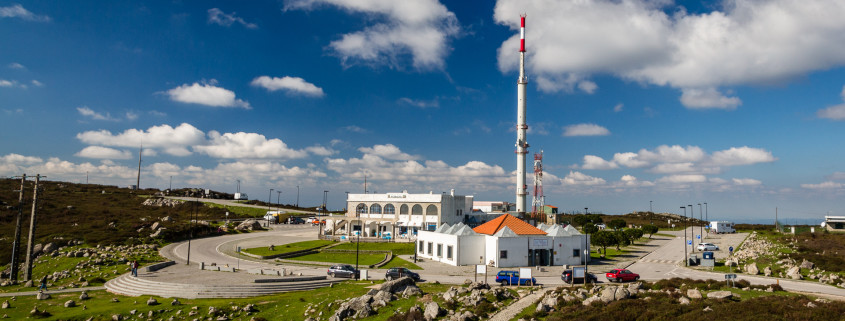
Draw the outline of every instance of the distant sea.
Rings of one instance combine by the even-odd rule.
[[[824,218],[779,218],[780,225],[813,225],[817,226],[824,221]],[[742,218],[724,219],[714,218],[713,221],[722,220],[732,221],[736,224],[755,224],[774,225],[774,218],[759,219],[753,218]]]

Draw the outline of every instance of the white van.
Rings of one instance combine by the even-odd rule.
[[[725,233],[736,233],[736,230],[734,228],[734,224],[733,222],[723,221],[713,221],[711,222],[710,223],[710,232],[718,234]]]

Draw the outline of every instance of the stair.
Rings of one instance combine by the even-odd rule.
[[[286,292],[311,290],[329,286],[340,281],[327,279],[323,280],[291,282],[250,283],[231,285],[187,284],[152,281],[144,278],[134,277],[127,273],[109,281],[105,285],[106,290],[112,293],[129,296],[153,295],[168,298],[172,297],[189,299],[206,298],[238,298],[258,296]]]

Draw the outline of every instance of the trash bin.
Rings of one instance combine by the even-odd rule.
[[[703,259],[714,259],[714,253],[710,251],[706,251],[702,253]]]
[[[695,266],[700,264],[700,260],[696,254],[694,254],[689,257],[689,262],[687,263],[691,266]]]

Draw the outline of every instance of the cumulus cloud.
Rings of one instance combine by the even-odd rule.
[[[610,131],[604,127],[595,124],[591,124],[583,123],[585,124],[580,124],[565,126],[563,136],[567,137],[580,136],[605,136],[610,135]]]
[[[732,181],[734,185],[747,186],[755,186],[760,185],[763,183],[759,180],[748,178],[743,178],[741,179],[737,178],[733,178]]]
[[[4,7],[0,7],[0,18],[18,18],[29,21],[43,22],[47,22],[51,20],[51,18],[45,15],[37,15],[24,8],[21,4],[15,4],[15,5]]]
[[[698,174],[680,174],[676,175],[672,175],[663,177],[657,180],[659,181],[657,182],[675,184],[698,183],[702,183],[707,181],[706,176]]]
[[[209,140],[207,144],[194,146],[195,151],[217,158],[235,158],[239,159],[260,158],[285,158],[290,159],[299,158],[303,158],[307,156],[307,151],[290,149],[281,139],[268,139],[263,135],[255,133],[248,133],[242,132],[221,134],[215,130],[208,133]]]
[[[742,147],[733,147],[727,150],[714,152],[712,156],[712,163],[719,166],[726,166],[747,165],[761,163],[773,162],[778,159],[774,157],[771,152],[761,149],[744,146]]]
[[[6,66],[11,69],[25,69],[27,68],[23,65],[19,63],[15,62],[11,63]]]
[[[246,22],[242,17],[237,17],[235,12],[228,14],[217,8],[213,8],[208,10],[208,24],[216,24],[228,27],[237,22],[238,23],[249,29],[256,29],[259,27],[255,24]]]
[[[98,146],[88,146],[74,155],[80,157],[86,158],[105,159],[128,159],[132,157],[131,152],[124,150],[119,150],[111,148]]]
[[[827,181],[822,183],[816,184],[801,184],[801,187],[807,189],[819,190],[838,189],[843,187],[843,184],[834,182],[832,181]]]
[[[833,106],[817,111],[817,116],[820,118],[824,118],[834,120],[845,120],[845,104],[841,104]],[[840,95],[845,102],[845,87],[844,85]]]
[[[575,171],[571,171],[560,181],[565,185],[589,185],[587,186],[596,185],[601,185],[607,183],[604,179],[587,175],[580,172]]]
[[[592,155],[585,155],[583,158],[583,165],[580,166],[581,169],[594,170],[602,170],[615,169],[619,167],[615,162],[605,160],[600,157]]]
[[[201,131],[188,123],[184,123],[174,128],[168,125],[153,126],[146,130],[130,129],[118,134],[113,134],[109,131],[105,130],[95,131],[88,131],[77,134],[76,138],[87,144],[103,146],[130,147],[137,148],[143,145],[146,148],[155,148],[162,149],[165,153],[176,156],[186,156],[191,154],[187,147],[199,144],[205,142],[205,134]]]
[[[119,119],[112,118],[108,112],[104,114],[96,112],[90,108],[86,106],[76,108],[80,115],[88,117],[95,120],[118,121]]]
[[[32,80],[31,82],[34,86],[38,87],[42,87],[43,85],[44,84],[37,80]]]
[[[624,104],[620,103],[616,105],[615,105],[613,109],[613,111],[617,113],[623,111],[624,107]]]
[[[281,78],[265,76],[258,76],[251,83],[252,86],[261,87],[271,91],[283,90],[288,93],[293,94],[297,94],[314,97],[323,97],[324,95],[323,89],[315,85],[304,80],[303,78],[286,76]]]
[[[687,108],[735,108],[741,104],[740,97],[730,97],[720,93],[720,88],[786,81],[816,71],[845,66],[845,19],[845,3],[838,0],[801,1],[783,0],[762,1],[742,0],[721,2],[721,7],[705,12],[689,13],[679,4],[669,1],[635,0],[549,1],[498,0],[494,10],[494,21],[519,31],[519,13],[527,13],[526,40],[529,73],[534,75],[540,89],[546,91],[564,90],[594,75],[611,75],[624,79],[680,89],[683,93],[681,101]],[[519,33],[504,41],[498,51],[499,68],[504,72],[517,70]]]
[[[357,133],[367,133],[370,131],[368,130],[363,128],[355,125],[344,126],[343,128],[345,131]]]
[[[717,151],[709,155],[698,146],[662,145],[652,150],[642,149],[636,153],[631,152],[615,153],[612,159],[608,160],[594,155],[585,155],[582,165],[573,165],[572,168],[604,170],[617,168],[621,166],[629,168],[647,168],[648,172],[660,174],[678,174],[682,173],[695,174],[716,174],[721,172],[723,167],[739,166],[773,162],[777,160],[770,151],[758,148],[744,147],[732,147],[728,149]]]
[[[445,56],[450,52],[449,41],[460,33],[460,27],[455,15],[437,0],[403,1],[364,0],[358,1],[329,0],[287,0],[283,10],[312,10],[322,6],[335,6],[351,13],[363,13],[374,23],[363,30],[343,35],[339,40],[332,41],[329,46],[334,53],[340,57],[344,65],[361,63],[369,65],[387,64],[391,67],[401,68],[409,54],[413,66],[419,70],[443,69],[445,62]]]
[[[0,87],[11,87],[15,85],[15,83],[11,81],[3,79],[0,79]]]
[[[399,148],[394,145],[390,144],[383,145],[375,145],[372,147],[362,147],[358,149],[361,153],[369,155],[374,155],[385,159],[392,160],[415,160],[419,159],[419,156],[415,156],[402,152]]]
[[[170,99],[177,102],[186,103],[197,104],[215,107],[239,107],[247,109],[251,109],[249,103],[237,98],[234,92],[224,88],[212,85],[217,82],[212,79],[211,83],[194,83],[190,85],[186,84],[171,89],[166,92]]]
[[[311,146],[306,148],[305,150],[310,153],[315,155],[322,156],[330,156],[338,152],[334,150],[333,149],[322,146],[317,145],[315,146]]]

